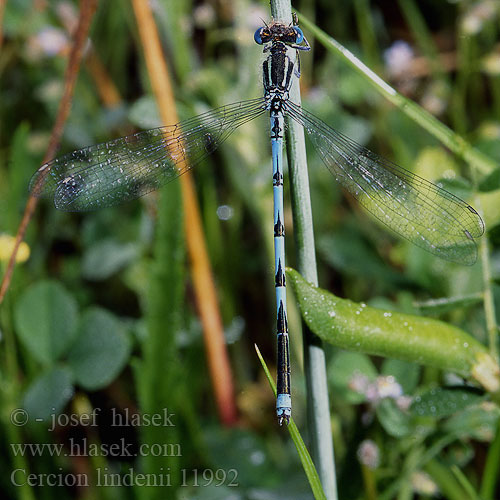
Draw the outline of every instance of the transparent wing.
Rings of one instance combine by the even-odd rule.
[[[30,180],[30,190],[34,196],[52,198],[57,209],[68,211],[88,211],[119,204],[139,197],[158,188],[182,174],[215,150],[236,128],[262,114],[265,110],[264,98],[259,98],[227,105],[210,111],[172,126],[162,127],[141,132],[104,143],[84,148],[62,156],[42,165]]]
[[[440,187],[379,156],[332,129],[322,121],[289,100],[286,104],[286,113],[303,126],[322,158],[326,166],[346,190],[357,199],[359,203],[390,228],[416,245],[446,260],[471,265],[477,260],[477,248],[474,239],[481,236],[484,231],[484,224],[478,213],[467,203]]]

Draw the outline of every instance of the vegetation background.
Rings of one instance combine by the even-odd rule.
[[[61,213],[43,201],[31,222],[8,295],[1,306],[1,377],[0,486],[3,498],[83,498],[87,499],[140,498],[310,498],[310,488],[289,434],[274,421],[274,398],[252,347],[256,342],[271,366],[275,357],[271,169],[267,122],[263,117],[241,128],[194,172],[208,251],[213,270],[234,381],[238,419],[222,424],[213,393],[183,235],[183,208],[178,183],[126,205],[86,214]],[[314,49],[301,57],[302,105],[347,136],[434,182],[440,181],[483,211],[489,239],[478,263],[468,268],[444,262],[393,236],[344,195],[311,147],[308,153],[320,286],[338,295],[387,310],[434,316],[460,327],[485,344],[489,341],[483,301],[486,287],[492,294],[493,312],[500,299],[499,171],[484,172],[458,159],[427,132],[376,93],[364,79],[304,32]],[[498,466],[498,407],[485,399],[419,416],[408,410],[413,398],[441,385],[462,385],[462,379],[434,368],[326,347],[339,498],[493,498]],[[497,163],[500,158],[500,4],[494,1],[302,1],[293,6],[349,49],[402,94],[415,101]],[[4,269],[28,194],[27,183],[43,157],[62,93],[64,74],[79,5],[72,1],[10,0],[0,3],[0,227],[0,256]],[[156,0],[152,3],[182,120],[224,104],[260,96],[262,49],[253,42],[253,33],[269,16],[268,2],[215,0],[197,1]],[[126,0],[99,1],[60,150],[67,152],[161,124],[151,92],[132,6]],[[292,304],[290,314],[292,349],[294,418],[307,439],[299,312]],[[130,471],[161,475],[169,488],[97,487],[98,473],[125,475]],[[113,425],[113,415],[163,415],[166,407],[171,425]],[[34,487],[24,479],[31,472],[41,481],[48,473],[60,475],[61,486]],[[294,267],[292,216],[287,209],[287,264]],[[20,452],[15,443],[59,444],[62,449]],[[127,443],[132,456],[104,452],[110,445]],[[72,443],[95,446],[97,453],[70,454]],[[30,422],[15,426],[13,410],[25,407]],[[71,485],[67,479],[78,474],[89,478],[90,487]],[[96,427],[83,420],[97,411]],[[159,445],[144,452],[140,445]],[[61,418],[52,430],[52,416]]]

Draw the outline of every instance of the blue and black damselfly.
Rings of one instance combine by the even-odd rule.
[[[475,239],[484,233],[484,224],[477,212],[467,203],[440,187],[382,158],[331,128],[325,123],[290,100],[289,93],[293,80],[299,76],[298,52],[311,48],[297,24],[287,25],[274,21],[255,31],[254,39],[269,54],[263,64],[264,97],[226,105],[174,125],[141,132],[66,154],[41,166],[31,180],[30,189],[35,196],[51,198],[58,209],[68,211],[88,211],[119,204],[139,197],[178,177],[219,147],[237,127],[269,111],[273,172],[275,270],[278,351],[277,398],[276,410],[279,421],[288,423],[291,413],[289,345],[286,304],[283,193],[283,161],[282,156],[284,120],[287,116],[302,125],[328,169],[344,188],[363,206],[387,226],[416,245],[446,260],[471,265],[478,258]]]

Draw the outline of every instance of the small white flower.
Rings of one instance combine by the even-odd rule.
[[[396,380],[393,376],[379,376],[376,381],[378,392],[380,398],[391,398],[395,399],[403,395],[403,390],[400,384]]]
[[[413,402],[413,398],[411,396],[403,395],[397,398],[396,399],[396,404],[399,409],[403,411],[407,411],[412,403]]]
[[[49,26],[44,28],[34,36],[29,39],[27,52],[29,57],[32,59],[36,59],[42,56],[52,57],[61,53],[68,49],[69,49],[69,41],[67,36],[63,30]]]
[[[467,35],[474,35],[480,32],[486,22],[494,18],[499,7],[498,2],[494,0],[484,0],[473,5],[465,15],[462,20],[462,31]]]
[[[407,42],[400,40],[396,40],[384,53],[384,60],[386,65],[386,69],[389,75],[393,77],[402,74],[409,69],[415,54],[413,49]]]
[[[415,492],[420,493],[427,496],[433,496],[438,494],[439,490],[436,484],[428,474],[422,471],[418,471],[413,473],[411,477],[411,481],[412,487]]]
[[[213,25],[216,17],[213,7],[207,4],[203,4],[195,8],[193,14],[194,22],[197,27],[203,28],[207,28]]]
[[[379,402],[380,398],[380,394],[376,382],[374,382],[369,385],[366,389],[365,394],[366,397],[369,402],[375,405]]]
[[[371,384],[369,378],[365,375],[359,372],[355,372],[349,382],[348,387],[352,390],[361,394],[366,395],[367,391]]]
[[[375,469],[379,466],[380,462],[380,451],[377,445],[374,441],[370,440],[364,440],[360,445],[357,451],[357,456],[360,463],[371,469]]]
[[[482,67],[485,72],[491,75],[497,76],[500,75],[500,54],[497,50],[483,57],[482,63]]]

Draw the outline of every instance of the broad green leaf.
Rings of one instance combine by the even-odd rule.
[[[258,485],[263,488],[273,485],[275,478],[269,475],[269,469],[272,465],[269,455],[266,451],[266,442],[257,434],[249,430],[216,426],[206,426],[204,433],[204,441],[211,463],[216,463],[222,470],[237,469],[241,485]]]
[[[35,379],[25,392],[23,399],[23,407],[27,411],[30,421],[37,419],[48,420],[51,416],[60,412],[71,398],[74,391],[71,374],[70,370],[65,367],[56,367],[43,374]]]
[[[496,190],[500,188],[500,168],[497,168],[488,175],[483,179],[481,181],[479,185],[479,190],[483,192],[488,192]]]
[[[97,243],[90,247],[83,257],[82,268],[82,275],[87,279],[96,281],[105,279],[121,269],[137,257],[138,253],[137,245],[132,243],[124,244],[111,239],[107,239]]]
[[[376,413],[379,421],[388,434],[395,437],[400,438],[408,434],[411,429],[411,417],[400,409],[393,398],[385,398],[376,406]]]
[[[488,390],[495,391],[500,387],[498,372],[498,366],[487,352],[486,348],[474,338],[458,328],[433,319],[395,312],[388,312],[340,298],[305,281],[298,272],[292,269],[287,269],[288,281],[292,285],[304,319],[311,330],[322,339],[341,348],[428,365],[455,372],[466,377],[472,377],[481,382]]]
[[[130,342],[123,324],[114,316],[106,310],[94,307],[88,310],[83,314],[78,330],[78,336],[68,355],[68,362],[73,372],[76,383],[89,390],[96,390],[106,386],[118,375],[128,360],[130,352]]]
[[[318,241],[318,249],[326,260],[336,269],[341,270],[345,273],[357,276],[362,276],[372,280],[377,280],[377,284],[385,288],[404,282],[405,278],[401,275],[389,269],[362,238],[348,228],[348,230],[321,236]]]
[[[64,354],[75,337],[77,322],[77,305],[75,300],[57,281],[46,281],[35,283],[25,291],[16,304],[15,309],[15,322],[18,334],[23,344],[37,360],[45,364],[51,364]]]
[[[491,441],[495,435],[500,415],[500,410],[494,404],[488,403],[484,403],[479,405],[471,406],[449,418],[442,426],[443,431],[456,434],[462,438],[469,438],[481,441]]]
[[[437,185],[438,185],[454,195],[466,200],[470,199],[472,194],[472,187],[469,181],[461,177],[456,177],[452,178],[443,178],[435,181]]]
[[[483,399],[483,395],[464,387],[454,387],[452,388],[434,388],[423,394],[415,397],[410,409],[415,415],[422,416],[445,417],[451,415],[479,402]]]
[[[357,380],[362,384],[363,378],[372,383],[377,378],[377,371],[371,360],[365,355],[361,353],[351,352],[339,352],[328,366],[328,380],[335,388],[335,392],[346,399],[348,402],[356,404],[366,400],[365,395],[360,391],[355,390]]]
[[[157,104],[153,96],[148,95],[140,98],[131,105],[128,117],[130,122],[138,126],[138,127],[146,129],[160,127],[165,125],[159,115]]]
[[[383,375],[395,377],[396,381],[400,384],[405,394],[412,393],[417,386],[420,375],[420,368],[417,364],[395,359],[388,359],[383,362],[381,372]]]

